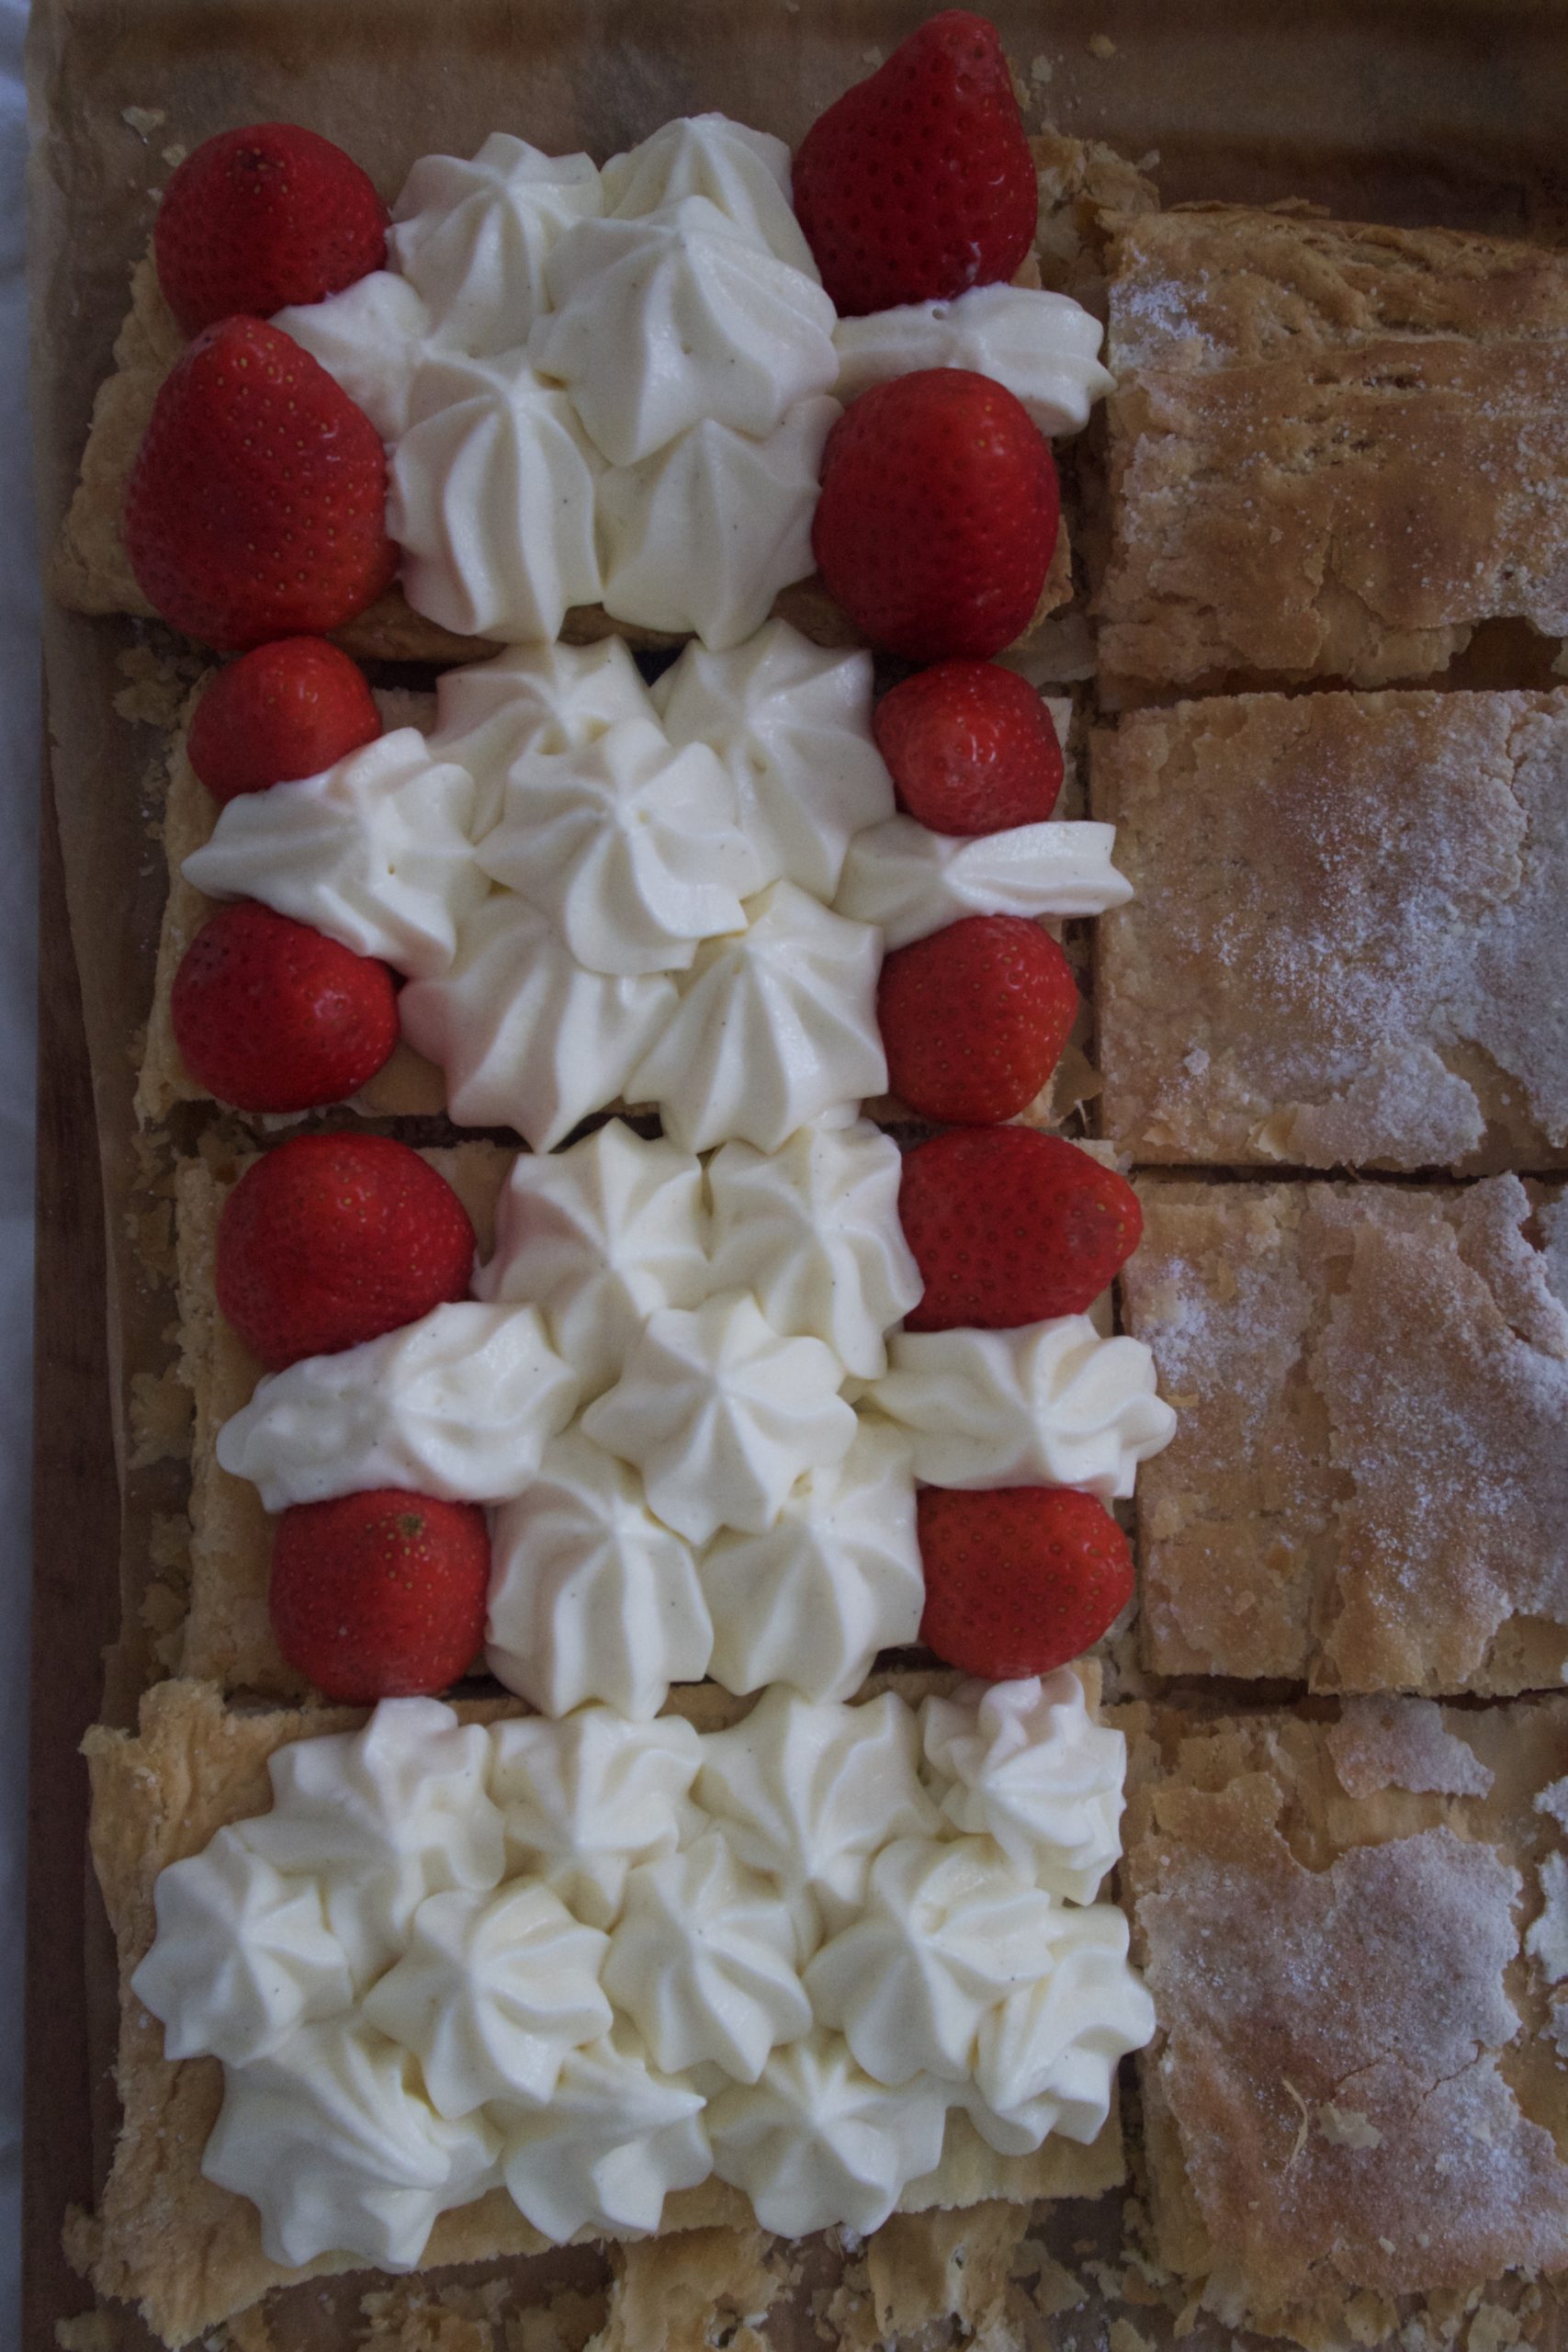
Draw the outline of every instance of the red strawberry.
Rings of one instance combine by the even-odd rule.
[[[874,736],[897,787],[899,806],[933,831],[947,835],[978,835],[1049,820],[1060,795],[1065,772],[1062,750],[1049,709],[1025,679],[991,662],[952,659],[915,673],[883,696],[874,714]]]
[[[175,1040],[190,1075],[220,1101],[246,1112],[292,1112],[334,1103],[352,1094],[381,1068],[398,1043],[399,1024],[395,990],[388,967],[255,902],[242,900],[222,908],[207,922],[186,950],[173,984],[171,1012]]]
[[[1021,1487],[975,1492],[927,1487],[917,1495],[918,1528],[927,1594],[919,1638],[942,1662],[989,1680],[1021,1679],[1049,1672],[1087,1650],[1105,1633],[1132,1598],[1134,1579],[1129,1546],[1117,1522],[1093,1496],[1067,1487]]]
[[[901,44],[874,75],[846,92],[811,126],[795,157],[793,177],[794,208],[839,311],[855,313],[958,295],[968,288],[1010,279],[1031,248],[1037,218],[1036,174],[1004,54],[993,26],[968,11],[953,9],[933,17]]]
[[[319,364],[288,335],[258,320],[235,316],[205,330],[187,348],[161,388],[129,479],[124,511],[125,546],[139,585],[164,619],[222,650],[238,650],[276,638],[329,632],[358,613],[388,587],[397,557],[384,526],[387,472],[384,447],[370,422]]]
[[[826,446],[811,545],[826,587],[872,643],[921,663],[953,655],[989,659],[1025,631],[1038,605],[1058,533],[1059,491],[1051,449],[1014,395],[1002,385],[970,370],[940,368],[916,371],[869,390],[835,423]]]
[[[886,956],[878,982],[877,1014],[887,1059],[890,1090],[924,1118],[954,1124],[988,1125],[1011,1118],[1037,1096],[1061,1056],[1078,1008],[1078,994],[1071,967],[1060,945],[1032,922],[1008,915],[969,917]]]
[[[964,1326],[1002,1329],[1087,1310],[1139,1245],[1143,1220],[1137,1195],[1122,1177],[1064,1138],[1014,1126],[953,1130],[919,1145],[903,1159],[899,1217],[925,1285],[920,1303],[905,1319],[909,1329],[931,1331]]]
[[[220,319],[242,312],[264,318],[287,305],[314,302],[384,266],[389,214],[369,178],[345,153],[316,133],[290,123],[262,123],[216,135],[201,144],[179,165],[169,181],[154,225],[154,251],[161,288],[186,336]]]
[[[286,1140],[250,1168],[230,1195],[219,1224],[215,1286],[220,1309],[266,1370],[280,1369],[306,1356],[339,1351],[417,1319],[440,1304],[468,1296],[476,1245],[472,1223],[452,1186],[414,1150],[388,1137],[351,1132],[301,1136]]]
[[[187,754],[198,778],[220,804],[275,784],[316,775],[381,733],[381,721],[367,683],[353,661],[323,639],[297,636],[258,647],[215,674],[197,704],[188,731]]]
[[[388,1488],[288,1509],[281,1516],[275,1534],[269,1601],[273,1630],[285,1660],[330,1700],[367,1704],[387,1697],[434,1694],[463,1676],[476,1657],[484,1632],[490,1566],[489,1535],[482,1508]]]

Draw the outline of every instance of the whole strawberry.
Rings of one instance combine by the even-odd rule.
[[[1031,248],[1037,217],[1036,174],[1004,55],[993,26],[968,11],[953,9],[931,17],[899,46],[876,73],[841,96],[809,130],[795,159],[792,200],[828,289],[840,313],[854,314],[957,295],[969,288],[1010,279]]]
[[[139,585],[164,619],[221,650],[240,650],[275,638],[330,632],[358,613],[389,584],[397,558],[384,526],[387,472],[384,447],[370,422],[319,364],[287,334],[257,319],[231,317],[201,332],[164,379],[129,478],[123,515],[127,551]]]
[[[368,1080],[389,1057],[400,1035],[396,994],[388,967],[255,902],[243,900],[223,907],[209,920],[186,949],[172,986],[171,1013],[175,1040],[189,1074],[220,1101],[247,1112],[296,1112],[343,1101]]]
[[[942,1662],[989,1680],[1018,1679],[1049,1672],[1084,1652],[1103,1635],[1132,1598],[1134,1579],[1129,1547],[1119,1525],[1094,1497],[1068,1487],[1021,1487],[975,1492],[927,1487],[917,1495],[918,1530],[927,1594],[919,1638]]]
[[[1082,1312],[1102,1293],[1139,1244],[1143,1222],[1137,1195],[1122,1177],[1064,1138],[1014,1126],[955,1130],[931,1138],[904,1156],[898,1204],[901,1224],[924,1283],[923,1297],[905,1319],[909,1329],[933,1331],[960,1327],[1006,1329]]]
[[[285,1660],[330,1700],[365,1705],[388,1697],[435,1694],[464,1676],[483,1642],[491,1551],[482,1508],[384,1488],[289,1509],[278,1520],[274,1544],[269,1601],[273,1630]]]
[[[887,1059],[889,1090],[924,1118],[949,1124],[987,1125],[1011,1119],[1039,1094],[1060,1057],[1079,1006],[1076,980],[1061,946],[1036,925],[1020,917],[996,915],[966,918],[886,956],[878,981],[877,1015]]]
[[[216,673],[201,695],[190,722],[186,753],[199,780],[219,803],[273,786],[318,775],[382,732],[380,718],[364,674],[348,656],[320,637],[292,637],[260,646]]]
[[[186,335],[238,312],[264,318],[288,305],[314,302],[384,266],[389,215],[370,180],[346,153],[317,134],[292,123],[255,124],[209,138],[180,164],[167,185],[153,229],[154,252],[160,285]]]
[[[1060,492],[1050,447],[1011,391],[988,378],[960,368],[918,370],[871,389],[844,412],[827,439],[812,536],[813,554],[829,592],[872,644],[921,663],[960,655],[986,661],[1025,631],[1037,607],[1056,540]]]
[[[225,1203],[218,1229],[215,1274],[219,1307],[265,1368],[274,1372],[308,1356],[340,1351],[418,1319],[438,1305],[468,1296],[477,1245],[471,1221],[452,1186],[413,1149],[389,1137],[349,1132],[295,1136],[276,1147],[246,1171]]]
[[[1063,752],[1049,708],[1025,679],[987,661],[948,660],[914,673],[884,696],[874,712],[874,737],[893,778],[900,807],[936,833],[974,836],[1049,820],[1060,795],[1064,775]]]

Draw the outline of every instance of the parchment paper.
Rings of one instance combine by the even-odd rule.
[[[716,107],[795,141],[817,112],[931,11],[919,0],[38,0],[29,64],[34,126],[33,390],[42,542],[52,544],[159,190],[179,153],[220,128],[276,116],[308,123],[350,149],[390,197],[413,156],[435,148],[468,153],[495,128],[604,159],[674,115]],[[1029,122],[1104,139],[1158,175],[1166,200],[1307,198],[1348,217],[1438,222],[1557,239],[1568,220],[1561,153],[1568,108],[1568,26],[1557,0],[1077,0],[1047,7],[990,0],[1030,101]],[[132,1476],[129,1390],[167,1363],[169,1299],[156,1274],[167,1231],[162,1179],[133,1128],[134,1033],[146,1015],[164,875],[142,784],[180,675],[181,649],[156,626],[45,615],[53,775],[99,1123],[111,1280],[107,1309],[120,1381],[114,1464],[127,1500],[121,1589],[131,1605],[105,1698],[108,1719],[126,1723],[152,1657],[141,1610],[161,1513],[178,1504],[177,1462]],[[1007,2283],[1017,2244],[981,2258],[977,2238],[969,2281],[928,2243],[903,2248],[909,2296],[856,2256],[816,2264],[794,2311],[812,2341],[811,2296],[829,2338],[867,2344],[946,2307],[973,2335],[992,2282],[995,2325],[1022,2325]],[[243,2340],[251,2352],[344,2343],[365,2326],[362,2280],[325,2300],[315,2290]],[[1052,2291],[1037,2284],[1023,2300],[1037,2342],[1103,2343],[1116,2306],[1094,2298],[1050,2317]],[[624,2280],[605,2346],[703,2340],[647,2319],[655,2272],[641,2256]],[[1107,2212],[1052,2218],[1053,2246],[1069,2265],[1120,2223]],[[573,2280],[582,2321],[547,2339],[572,2348],[604,2321],[604,2268]],[[506,2314],[499,2304],[462,2351],[501,2352]],[[403,2343],[409,2297],[400,2290],[377,2341]],[[1171,2314],[1135,2301],[1142,2335],[1169,2339]],[[538,2295],[515,2278],[505,2290],[508,2312]]]

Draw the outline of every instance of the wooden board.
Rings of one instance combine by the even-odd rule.
[[[94,1106],[52,803],[45,794],[41,827],[31,1711],[30,1714],[24,2149],[23,2343],[28,2352],[55,2352],[55,2320],[91,2307],[92,2293],[66,2265],[60,2236],[67,2207],[90,2204],[95,2194],[93,2111],[113,2085],[91,2080],[85,1951],[91,1924],[101,1966],[106,1931],[95,1888],[88,1903],[85,1777],[76,1749],[101,1701],[101,1653],[117,1635],[118,1504],[110,1429],[103,1209]]]

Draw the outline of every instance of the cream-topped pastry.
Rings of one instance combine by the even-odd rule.
[[[1100,322],[1066,296],[1001,284],[975,287],[956,298],[840,320],[790,205],[790,153],[778,140],[712,113],[671,122],[598,171],[584,154],[552,158],[507,133],[492,134],[471,160],[428,155],[415,164],[394,208],[386,266],[319,302],[283,309],[275,321],[319,360],[372,420],[390,452],[389,528],[400,551],[402,586],[413,610],[456,631],[525,641],[556,638],[570,605],[601,603],[613,618],[660,630],[691,631],[717,650],[738,645],[763,623],[779,590],[814,571],[809,531],[825,441],[844,400],[913,369],[954,366],[993,378],[1019,396],[1043,434],[1077,432],[1111,380],[1099,363]]]
[[[298,2264],[331,2251],[403,2269],[416,2265],[435,2216],[502,2182],[532,2222],[558,2240],[582,2229],[657,2228],[666,2193],[716,2173],[744,2189],[763,2228],[874,2227],[940,2158],[950,2110],[1009,2152],[1037,2147],[1049,2131],[1089,2142],[1106,2120],[1118,2058],[1149,2038],[1153,2007],[1126,1961],[1126,1919],[1111,1906],[1066,1901],[1045,1883],[1056,1850],[1050,1767],[1031,1776],[1041,1793],[1014,1855],[956,1825],[949,1780],[914,1708],[890,1694],[861,1709],[772,1695],[741,1724],[704,1736],[679,1721],[636,1731],[607,1711],[460,1731],[450,1711],[433,1702],[386,1701],[363,1731],[298,1742],[273,1759],[273,1811],[225,1826],[206,1850],[164,1870],[154,1891],[159,1931],[133,1982],[175,2050],[223,2057],[225,2098],[202,2163],[208,2177],[253,2199],[273,2257]],[[1089,1720],[1076,1676],[1001,1690],[1013,1724],[1042,1726],[1065,1784],[1115,1819],[1125,1746]],[[322,1836],[335,1789],[356,1819],[368,1792],[397,1786],[408,1809],[399,1838]],[[454,1803],[456,1770],[481,1839],[457,1882],[434,1831]],[[980,1737],[974,1697],[941,1702],[948,1742]]]
[[[1136,1464],[1168,1442],[1174,1416],[1155,1395],[1148,1351],[1075,1316],[1014,1331],[900,1332],[922,1286],[899,1221],[899,1148],[868,1123],[800,1129],[773,1155],[732,1141],[705,1159],[613,1120],[563,1152],[517,1157],[498,1205],[496,1250],[475,1281],[482,1303],[443,1306],[399,1331],[272,1374],[219,1434],[220,1463],[255,1484],[271,1510],[383,1486],[494,1506],[486,1656],[498,1678],[551,1715],[598,1699],[637,1720],[654,1715],[672,1684],[710,1677],[738,1692],[782,1682],[817,1701],[852,1694],[877,1654],[917,1639],[926,1594],[915,1512],[917,1479],[973,1487],[1069,1482],[1107,1498],[1131,1492]],[[995,1758],[946,1768],[987,1788],[1016,1746],[1049,1740],[1050,1727],[997,1724],[988,1735]],[[1015,1842],[977,1794],[962,1824]]]
[[[939,835],[895,811],[892,784],[871,735],[871,657],[823,651],[775,621],[730,653],[689,647],[650,694],[624,647],[521,649],[442,679],[434,731],[398,730],[319,776],[233,799],[183,871],[203,891],[257,899],[409,975],[399,1003],[403,1034],[445,1069],[451,1114],[462,1124],[510,1124],[542,1151],[616,1098],[657,1103],[674,1139],[694,1150],[737,1138],[771,1152],[808,1124],[848,1117],[887,1085],[874,996],[884,951],[976,910],[1064,916],[1096,913],[1126,899],[1108,825],[1055,820],[968,840]]]

